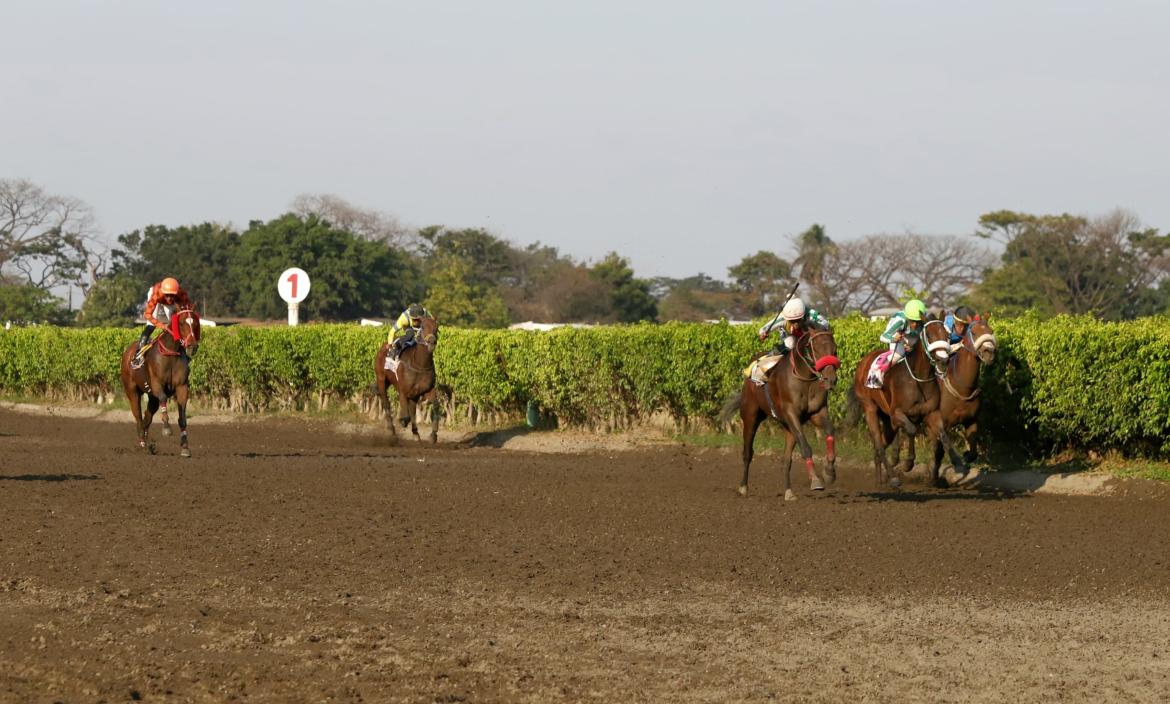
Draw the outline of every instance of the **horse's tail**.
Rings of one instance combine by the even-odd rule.
[[[862,412],[861,405],[858,399],[855,385],[850,384],[847,394],[847,415],[844,424],[844,429],[848,430],[854,428],[859,422]]]
[[[740,409],[742,404],[742,389],[734,392],[725,399],[719,418],[720,424],[728,424]]]

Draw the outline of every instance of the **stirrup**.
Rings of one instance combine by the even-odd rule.
[[[145,355],[140,354],[136,354],[130,361],[129,366],[132,370],[136,370],[140,369],[143,365],[145,360]]]

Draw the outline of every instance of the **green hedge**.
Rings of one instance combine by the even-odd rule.
[[[680,423],[714,421],[724,398],[742,382],[741,371],[752,354],[762,348],[751,327],[671,323],[530,332],[522,331],[443,329],[437,355],[439,383],[452,392],[455,405],[493,413],[520,414],[531,399],[563,425],[616,427],[664,414]],[[1170,457],[1170,322],[1159,317],[1124,323],[1103,323],[1087,318],[1024,318],[992,321],[1000,342],[996,363],[984,374],[985,426],[996,436],[1041,452],[1064,447],[1118,450],[1147,456]],[[192,369],[194,393],[202,402],[244,411],[360,400],[372,385],[372,357],[385,336],[385,329],[342,325],[312,325],[297,327],[208,329]],[[28,395],[72,393],[120,393],[117,375],[120,351],[136,336],[133,330],[37,327],[0,331],[0,391]],[[845,391],[861,355],[876,346],[881,324],[850,317],[834,322],[843,369],[833,404],[835,415],[843,416]]]

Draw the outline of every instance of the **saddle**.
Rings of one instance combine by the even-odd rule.
[[[757,385],[762,385],[766,383],[769,372],[783,359],[783,355],[769,355],[765,354],[754,359],[744,371],[744,376]]]

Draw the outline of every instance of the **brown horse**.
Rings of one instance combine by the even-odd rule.
[[[835,384],[840,361],[837,357],[835,339],[830,331],[813,331],[800,337],[785,361],[778,364],[770,371],[765,384],[760,385],[746,378],[741,391],[729,398],[723,409],[722,420],[727,423],[738,408],[743,426],[743,477],[737,492],[746,497],[750,464],[754,454],[754,439],[759,426],[769,416],[777,420],[785,431],[786,441],[784,472],[785,500],[796,499],[791,489],[791,467],[794,448],[799,443],[812,490],[822,490],[836,479],[834,432],[828,409],[828,394]],[[826,444],[826,462],[823,482],[815,473],[812,450],[804,433],[804,424],[810,420],[824,435]]]
[[[438,342],[439,324],[435,318],[424,317],[415,336],[416,343],[402,352],[395,371],[388,370],[385,363],[390,347],[387,343],[382,345],[375,358],[375,390],[379,398],[395,443],[398,439],[388,394],[388,388],[393,387],[397,389],[399,410],[397,420],[404,428],[410,425],[413,435],[421,441],[416,422],[417,402],[424,400],[430,402],[430,412],[432,421],[431,442],[436,444],[439,419],[438,409],[435,400],[435,377],[434,352]]]
[[[122,383],[137,425],[138,441],[139,446],[153,453],[155,449],[149,438],[149,430],[154,414],[161,406],[165,411],[167,400],[173,396],[178,404],[181,456],[190,457],[187,428],[186,409],[189,396],[188,382],[190,358],[196,354],[201,335],[199,315],[190,309],[181,309],[175,313],[166,329],[161,331],[144,355],[143,364],[137,369],[130,367],[136,352],[136,345],[132,343],[122,354],[120,373]],[[142,394],[149,396],[146,410],[142,408]]]
[[[939,410],[944,430],[961,425],[968,447],[963,460],[969,464],[976,458],[977,452],[974,437],[978,427],[977,421],[981,403],[978,379],[981,365],[990,365],[994,360],[997,341],[991,328],[985,320],[976,315],[968,325],[959,350],[951,355],[946,375],[938,377],[942,390]],[[936,438],[931,475],[937,476],[944,453],[942,442]]]
[[[925,422],[932,437],[939,438],[959,469],[963,464],[945,434],[939,412],[940,388],[935,376],[943,374],[949,354],[948,335],[941,320],[931,316],[924,323],[920,340],[902,361],[887,370],[882,389],[870,389],[865,384],[872,362],[883,350],[872,351],[862,359],[855,373],[854,383],[849,394],[849,425],[853,424],[863,410],[874,450],[875,484],[880,487],[888,480],[891,487],[896,489],[902,485],[902,475],[914,467],[914,437],[919,431],[919,424]],[[886,453],[887,448],[900,431],[903,435],[902,448],[908,448],[908,457],[891,471]],[[937,473],[931,475],[932,486],[938,483]]]

